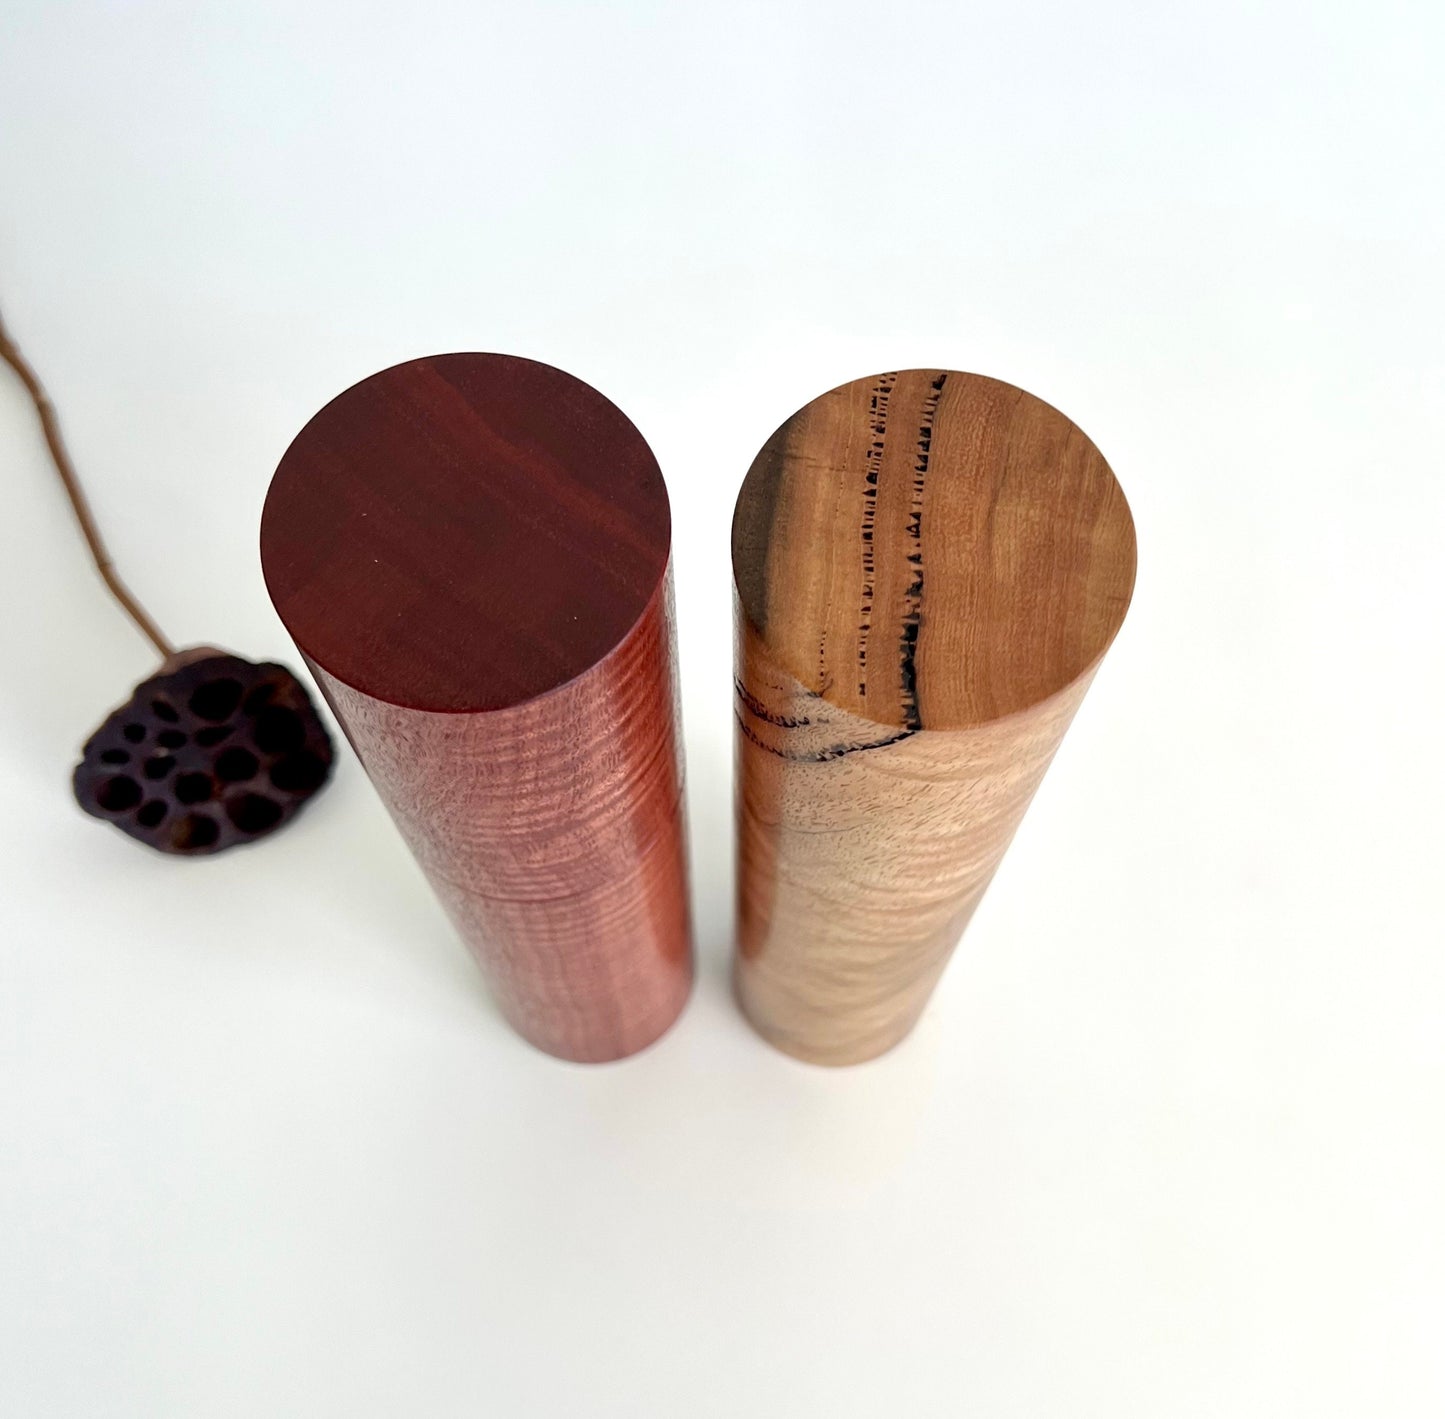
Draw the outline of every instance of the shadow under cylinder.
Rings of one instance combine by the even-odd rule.
[[[863,378],[822,395],[789,419],[758,453],[738,497],[733,526],[737,748],[738,924],[735,983],[741,1007],[758,1032],[780,1049],[815,1063],[861,1062],[892,1048],[913,1029],[1126,613],[1135,577],[1135,533],[1127,503],[1109,467],[1089,439],[1057,410],[1012,385],[958,371],[914,370]]]
[[[628,418],[590,386],[548,365],[497,354],[450,354],[403,363],[360,382],[324,407],[293,441],[275,473],[262,514],[260,557],[272,601],[400,831],[517,1032],[549,1054],[575,1061],[614,1060],[646,1047],[669,1027],[684,1006],[692,979],[667,493],[655,457]]]

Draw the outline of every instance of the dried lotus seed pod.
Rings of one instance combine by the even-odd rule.
[[[137,686],[130,701],[114,711],[87,741],[72,781],[79,806],[159,851],[183,855],[209,854],[266,836],[287,822],[328,779],[334,757],[330,739],[305,689],[285,667],[274,663],[256,664],[224,652],[203,648],[171,656],[159,674]]]

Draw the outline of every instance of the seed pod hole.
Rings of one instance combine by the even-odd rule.
[[[116,813],[128,811],[141,801],[142,793],[140,786],[133,778],[126,775],[117,775],[101,783],[97,793],[98,802],[107,812]]]
[[[204,773],[192,771],[178,775],[172,791],[180,804],[191,805],[207,801],[213,796],[214,786],[211,777]]]
[[[215,763],[215,771],[218,778],[225,782],[242,782],[254,777],[259,767],[259,762],[256,756],[249,750],[236,746],[227,749],[217,756]]]

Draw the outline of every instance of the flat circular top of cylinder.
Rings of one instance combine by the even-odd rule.
[[[732,531],[734,574],[742,610],[777,667],[829,703],[877,724],[908,729],[970,727],[1028,708],[1066,687],[1100,659],[1122,622],[1134,584],[1136,552],[1133,521],[1121,489],[1095,445],[1063,414],[1017,387],[975,374],[912,369],[873,376],[841,386],[811,402],[781,426],[756,457],[738,499]]]
[[[419,359],[387,369],[356,384],[326,405],[295,438],[274,475],[261,520],[261,556],[269,593],[287,629],[307,657],[341,682],[392,705],[437,712],[481,712],[509,708],[557,688],[593,667],[623,640],[647,607],[667,570],[671,511],[658,463],[638,430],[615,405],[582,381],[546,364],[504,355],[462,353]]]

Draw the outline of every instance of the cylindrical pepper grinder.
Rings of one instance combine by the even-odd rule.
[[[363,380],[326,405],[291,443],[272,480],[261,523],[261,557],[272,600],[388,809],[516,1030],[543,1050],[571,1061],[608,1061],[640,1050],[665,1031],[684,1006],[692,975],[670,567],[670,506],[657,461],[630,420],[592,387],[546,364],[495,354],[452,354],[410,361]]]
[[[912,1030],[1124,617],[1135,576],[1135,531],[1125,498],[1100,452],[1066,417],[1022,390],[978,375],[917,369],[857,380],[814,400],[780,427],[753,462],[738,500],[731,539],[735,583],[739,919],[735,979],[742,1008],[759,1032],[777,1047],[812,1062],[846,1065],[883,1053]]]

